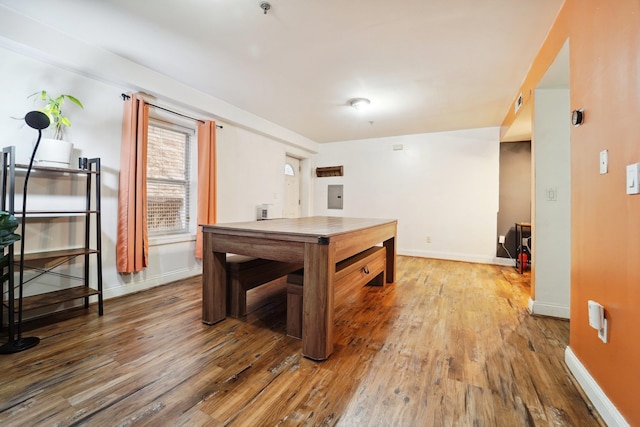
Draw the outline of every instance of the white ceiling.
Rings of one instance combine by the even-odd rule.
[[[563,2],[558,0],[270,0],[271,9],[266,16],[256,0],[1,0],[6,6],[67,34],[106,49],[316,141],[325,142],[494,126],[499,126]],[[347,106],[347,100],[364,96],[372,101],[367,111],[357,111]]]

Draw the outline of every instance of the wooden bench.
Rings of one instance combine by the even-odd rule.
[[[386,248],[376,246],[337,263],[334,277],[335,289],[347,283],[360,286],[366,285],[383,286],[386,282]],[[303,269],[287,275],[287,335],[298,339],[302,339],[303,295]]]
[[[236,318],[247,315],[247,307],[246,292],[256,287],[270,282],[286,275],[300,269],[302,265],[256,258],[240,255],[229,255],[226,260],[227,264],[227,312],[229,316]]]

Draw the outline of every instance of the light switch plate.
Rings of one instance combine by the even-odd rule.
[[[548,201],[556,201],[557,199],[557,188],[553,187],[548,187],[545,189],[546,199]]]
[[[626,177],[627,175],[626,186],[626,194],[640,194],[640,182],[639,184],[640,176],[640,162],[635,164],[627,165],[627,170]]]
[[[608,173],[608,150],[604,150],[600,152],[600,163],[599,161],[600,167],[600,174],[604,174]]]

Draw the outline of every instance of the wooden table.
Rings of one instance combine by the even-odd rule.
[[[203,323],[213,324],[226,318],[226,252],[280,261],[304,264],[302,355],[315,360],[325,360],[333,351],[334,308],[334,276],[336,263],[382,242],[386,249],[386,280],[389,284],[395,281],[395,265],[397,220],[330,217],[307,217],[291,219],[278,219],[262,221],[207,225],[203,225]]]

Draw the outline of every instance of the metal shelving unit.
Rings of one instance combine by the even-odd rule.
[[[38,166],[34,166],[32,170],[44,175],[50,175],[53,179],[56,175],[75,176],[86,181],[85,210],[73,210],[29,211],[25,212],[26,218],[58,218],[71,216],[84,219],[84,246],[36,253],[22,253],[11,246],[5,249],[9,255],[9,263],[2,271],[2,303],[0,307],[0,318],[4,327],[4,309],[7,309],[7,325],[9,332],[9,340],[14,339],[17,325],[16,319],[22,319],[20,311],[29,311],[57,305],[71,300],[84,299],[84,307],[89,308],[89,298],[97,294],[99,316],[103,315],[101,236],[100,179],[100,158],[88,159],[87,169],[74,169]],[[28,165],[15,164],[15,146],[3,148],[2,175],[0,209],[19,217],[24,213],[15,211],[14,206],[16,179],[16,171],[27,170]],[[55,274],[70,280],[77,279],[81,281],[81,285],[24,297],[21,304],[17,304],[16,290],[44,274]],[[57,273],[55,269],[77,258],[83,258],[83,273],[80,277]],[[16,265],[22,270],[36,271],[35,275],[27,280],[14,277]],[[92,256],[96,256],[96,283],[90,283],[90,261]],[[93,247],[91,224],[95,220]],[[25,231],[21,229],[22,238],[25,238]]]

